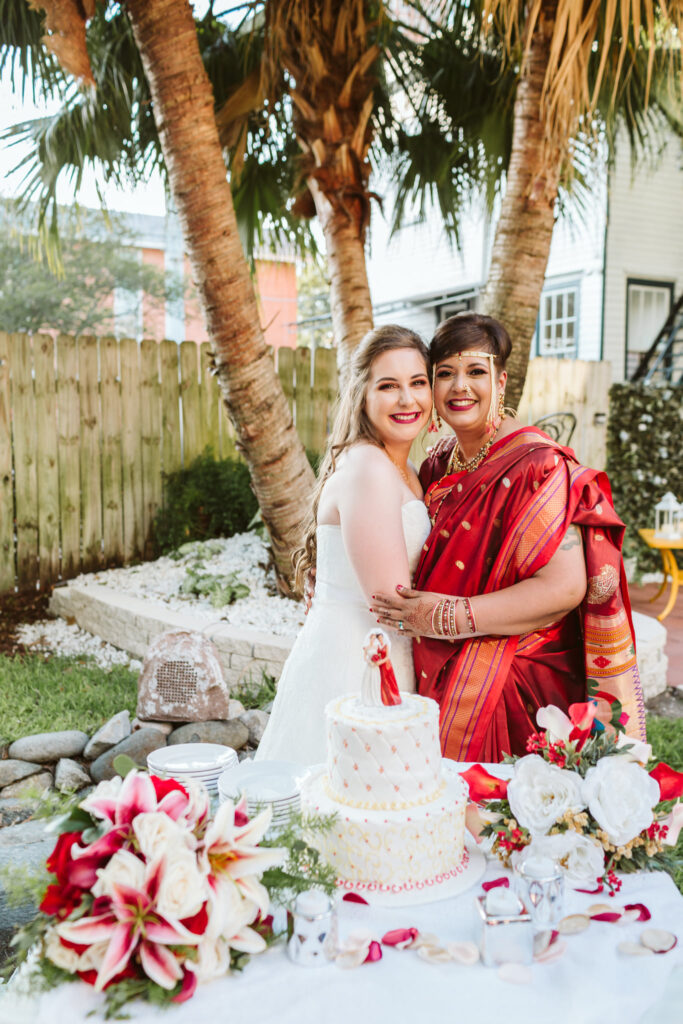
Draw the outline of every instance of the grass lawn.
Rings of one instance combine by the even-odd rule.
[[[45,659],[41,654],[0,658],[0,747],[27,734],[68,729],[78,729],[91,734],[112,715],[126,708],[134,715],[137,697],[137,673],[118,665],[108,671],[97,666],[91,659],[78,657]]]

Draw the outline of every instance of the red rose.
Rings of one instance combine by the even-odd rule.
[[[184,786],[174,779],[161,779],[151,774],[150,778],[152,782],[158,803],[170,792],[179,791],[189,798],[189,794]]]
[[[46,861],[46,866],[49,872],[56,875],[60,884],[66,884],[69,864],[73,858],[71,852],[73,846],[81,841],[82,832],[65,832],[60,835],[52,852],[48,857]]]
[[[67,885],[51,884],[47,888],[39,907],[40,911],[48,915],[64,919],[81,903],[83,893],[78,887]]]

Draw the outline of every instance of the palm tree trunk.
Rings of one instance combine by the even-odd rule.
[[[238,445],[247,462],[264,521],[270,533],[277,570],[284,589],[291,574],[290,555],[299,542],[301,525],[310,512],[314,477],[294,427],[292,417],[264,341],[253,286],[239,239],[233,204],[215,120],[213,93],[200,56],[191,6],[187,0],[128,0],[126,5],[149,84],[170,186],[183,228],[185,243],[205,313],[223,400],[237,432]]]
[[[343,382],[353,352],[363,337],[373,326],[372,306],[366,264],[364,241],[364,230],[351,210],[330,201],[314,177],[309,177],[308,184],[325,240],[327,261],[330,278],[330,298],[333,334],[337,348],[340,378]]]
[[[483,311],[502,321],[509,331],[514,346],[507,368],[506,404],[516,409],[522,395],[550,250],[561,160],[559,151],[547,160],[541,104],[542,89],[548,61],[556,3],[546,0],[530,46],[524,73],[519,82],[515,102],[512,147],[505,192],[495,233],[488,279],[482,298]]]

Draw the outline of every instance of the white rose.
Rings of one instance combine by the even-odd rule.
[[[652,824],[653,818],[653,807],[659,802],[660,794],[658,783],[637,763],[618,754],[600,759],[596,765],[588,770],[584,782],[584,797],[591,814],[608,835],[609,841],[617,847],[623,846]]]
[[[221,937],[207,936],[196,946],[198,957],[197,961],[187,961],[186,966],[195,973],[199,982],[207,981],[223,976],[228,973],[230,965],[230,947],[227,941]]]
[[[160,855],[171,856],[177,851],[188,851],[191,838],[187,828],[173,820],[162,811],[139,813],[132,822],[133,829],[142,853],[151,862]]]
[[[191,851],[185,850],[167,858],[163,869],[156,901],[157,908],[161,914],[172,919],[181,920],[192,916],[198,912],[208,896],[206,883],[198,868],[196,857]]]
[[[567,884],[575,888],[594,888],[597,879],[604,874],[604,851],[600,844],[588,836],[569,830],[564,833],[537,837],[523,852],[524,856],[536,855],[550,858],[558,863],[562,870]]]
[[[99,971],[109,946],[109,941],[105,941],[91,945],[79,957],[78,971],[87,971],[92,970]]]
[[[92,890],[94,896],[113,896],[113,885],[125,885],[139,891],[144,887],[145,875],[145,863],[132,852],[125,850],[118,850],[111,858],[105,867],[97,869],[97,878]]]
[[[78,952],[70,948],[65,947],[60,940],[56,927],[53,927],[46,933],[44,950],[45,956],[57,966],[70,973],[75,973],[80,969],[79,964],[80,957]]]
[[[528,829],[533,834],[545,834],[568,810],[579,812],[586,806],[581,794],[581,779],[577,773],[551,765],[538,755],[527,755],[515,763],[513,778],[508,785],[507,795],[511,810],[518,823]]]

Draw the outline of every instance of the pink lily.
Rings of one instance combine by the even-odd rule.
[[[197,945],[201,937],[188,930],[181,922],[168,919],[156,911],[155,902],[165,865],[165,859],[161,858],[148,867],[143,888],[138,890],[122,885],[114,885],[112,897],[99,899],[95,906],[103,912],[71,922],[64,922],[57,926],[58,934],[65,940],[81,945],[109,942],[95,982],[95,989],[101,991],[109,981],[126,967],[134,953],[138,954],[143,971],[153,981],[169,991],[183,976],[183,970],[177,958],[167,946],[180,945]]]
[[[100,783],[92,794],[83,801],[80,806],[94,817],[109,822],[112,826],[129,825],[138,813],[160,811],[165,813],[174,820],[178,820],[187,810],[191,800],[184,788],[176,788],[165,793],[161,799],[157,798],[155,787],[150,776],[146,772],[133,770],[122,780],[117,778]]]
[[[246,802],[244,798],[235,806],[230,800],[221,805],[213,821],[207,829],[199,859],[201,869],[205,873],[210,887],[215,891],[222,881],[234,882],[245,898],[252,901],[263,915],[267,913],[269,898],[267,891],[257,880],[265,869],[282,863],[285,856],[285,849],[262,849],[257,846],[269,827],[272,812],[270,807],[251,820],[245,820]]]
[[[666,836],[663,840],[664,845],[671,846],[675,846],[678,840],[679,835],[683,827],[683,804],[679,799],[666,816],[658,820],[658,824],[666,826],[668,830]]]

